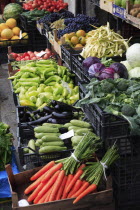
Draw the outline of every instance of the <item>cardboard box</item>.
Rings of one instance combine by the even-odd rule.
[[[20,174],[13,175],[10,165],[6,165],[6,169],[8,176],[9,183],[11,191],[12,199],[12,209],[15,210],[41,210],[69,210],[112,210],[114,209],[114,205],[112,202],[112,189],[109,189],[92,194],[86,196],[77,203],[75,204],[72,203],[74,199],[67,199],[56,201],[40,204],[35,204],[24,207],[19,207],[18,205],[18,201],[22,199],[27,199],[27,195],[24,195],[24,191],[29,184],[31,183],[29,180],[31,176],[37,172],[40,168],[34,168],[34,169],[19,173]]]
[[[126,8],[126,14],[127,22],[140,29],[140,19],[129,14],[131,9],[133,8],[133,5],[129,3],[131,2],[127,1]]]
[[[100,0],[100,8],[112,14],[112,3],[114,2],[107,0]]]

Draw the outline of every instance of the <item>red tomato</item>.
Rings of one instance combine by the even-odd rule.
[[[43,59],[48,59],[49,57],[47,53],[43,56]]]
[[[49,52],[45,53],[48,55],[49,58],[51,56],[51,52]]]
[[[29,56],[25,56],[26,61],[27,60],[30,60],[30,57]]]
[[[11,53],[14,59],[15,59],[19,56],[18,55],[17,53]]]
[[[42,2],[40,1],[38,1],[38,5],[42,5]]]
[[[29,56],[29,55],[26,51],[23,55],[25,58],[25,56]]]
[[[37,8],[37,4],[35,3],[33,4],[32,5],[33,8]]]
[[[32,60],[36,60],[38,58],[34,57],[33,56]]]

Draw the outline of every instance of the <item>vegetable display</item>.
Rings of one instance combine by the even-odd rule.
[[[47,11],[43,10],[38,10],[37,8],[31,11],[21,13],[21,15],[25,17],[26,19],[27,17],[27,21],[35,21],[39,18],[42,18],[45,14],[49,13]],[[28,22],[28,25],[30,25],[30,22]]]
[[[120,78],[124,78],[126,79],[128,78],[128,74],[127,69],[123,64],[118,62],[116,63],[113,62],[112,59],[109,59],[105,61],[105,59],[101,59],[101,61],[99,58],[90,56],[83,60],[82,65],[85,73],[89,75],[90,78],[94,78],[94,77],[100,80],[111,78],[112,79]],[[110,61],[111,65],[108,65]],[[109,67],[106,67],[106,63],[107,65]]]
[[[63,0],[58,0],[57,2],[55,1],[49,0],[48,2],[41,0],[34,0],[23,4],[23,8],[26,10],[31,10],[31,11],[35,9],[36,7],[39,10],[45,10],[51,12],[56,12],[62,9],[65,9],[68,5],[68,3],[64,3]]]
[[[139,101],[139,97],[140,89],[139,80],[128,80],[121,78],[115,80],[109,79],[99,81],[96,79],[92,79],[90,83],[86,86],[88,91],[87,95],[84,98],[77,102],[76,106],[82,106],[82,104],[90,104],[94,103],[99,105],[99,106],[102,110],[115,115],[122,117],[126,120],[127,120],[130,125],[131,134],[134,135],[140,135],[140,121],[139,114],[140,116]]]
[[[78,86],[74,86],[72,78],[73,76],[66,67],[57,65],[55,61],[53,60],[39,60],[41,61],[32,62],[20,67],[20,71],[18,72],[13,76],[9,78],[13,80],[12,85],[13,83],[14,92],[19,94],[18,96],[20,105],[23,106],[29,106],[33,108],[34,109],[38,109],[42,108],[47,105],[49,105],[51,100],[63,101],[64,102],[70,104],[72,104],[79,99],[79,91]]]
[[[39,52],[35,51],[34,52],[30,51],[28,51],[24,53],[21,54],[20,52],[19,54],[17,53],[12,52],[9,56],[9,58],[12,54],[12,58],[16,60],[17,61],[32,60],[37,60],[48,59],[52,57],[53,57],[54,54],[52,53],[50,49],[46,48],[46,49]],[[39,57],[40,53],[45,54],[41,56],[40,55]]]
[[[91,31],[87,34],[88,38],[86,40],[86,44],[82,51],[81,55],[85,58],[89,57],[91,56],[100,58],[104,57],[121,56],[122,56],[125,51],[126,53],[126,51],[128,47],[128,41],[124,39],[123,38],[122,36],[114,32],[114,31],[110,29],[109,23],[108,22],[106,26],[102,26],[98,28],[96,27],[94,27],[98,29]]]
[[[1,122],[0,125],[0,171],[6,170],[5,169],[5,165],[11,162],[12,158],[11,148],[12,144],[12,135],[13,134],[9,133],[9,126],[6,124]]]
[[[96,151],[99,146],[99,139],[94,135],[87,133],[81,140],[77,146],[75,152],[70,157],[63,160],[55,161],[50,162],[46,165],[39,171],[30,178],[31,181],[34,181],[30,186],[25,189],[24,194],[30,194],[28,198],[28,202],[32,202],[35,204],[43,203],[62,199],[71,198],[76,198],[73,203],[76,203],[86,195],[92,192],[97,192],[97,187],[100,181],[105,175],[105,168],[109,167],[110,165],[118,159],[118,151],[116,146],[114,145],[108,150],[104,156],[101,161],[88,163],[87,164],[82,164],[82,160],[83,161],[91,157],[92,153]],[[93,174],[89,173],[93,170]],[[91,151],[90,146],[93,150]]]
[[[27,107],[21,110],[21,112],[19,109],[19,115],[18,113],[20,123],[28,123],[28,125],[40,125],[43,123],[47,122],[56,124],[63,124],[67,122],[70,122],[73,118],[78,119],[76,118],[80,118],[83,116],[83,112],[81,112],[81,109],[78,109],[71,106],[62,102],[57,101],[53,100],[50,104],[50,108],[49,106],[45,106],[41,109],[35,111],[31,110]]]

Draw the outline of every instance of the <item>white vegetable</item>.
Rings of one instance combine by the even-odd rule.
[[[128,72],[130,80],[132,78],[140,78],[140,67],[136,67],[132,69]]]
[[[126,61],[122,61],[119,63],[121,63],[126,67],[129,72],[132,68],[128,62],[127,59]]]
[[[127,49],[126,56],[128,62],[133,68],[136,67],[140,67],[140,44],[139,43],[135,43],[137,44],[134,44]]]

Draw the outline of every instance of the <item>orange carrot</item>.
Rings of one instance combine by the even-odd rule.
[[[25,189],[24,193],[27,194],[28,194],[32,191],[40,184],[42,180],[45,176],[47,174],[44,174],[34,182],[29,186]],[[46,171],[46,173],[47,173],[47,172]]]
[[[56,200],[56,194],[58,190],[61,185],[62,182],[65,175],[65,171],[63,170],[61,170],[55,183],[54,182],[54,186],[50,196],[49,201],[53,201]]]
[[[38,194],[39,197],[41,198],[44,194],[45,193],[47,192],[49,188],[53,185],[57,178],[60,172],[60,170],[58,171],[54,174],[53,175],[50,179],[45,185],[42,183],[44,187],[42,188]]]
[[[69,193],[67,197],[67,198],[71,198],[71,197],[82,185],[82,181],[78,179],[73,187]]]
[[[67,194],[66,191],[67,187],[73,178],[74,175],[70,174],[67,176],[67,181],[64,189],[63,192],[61,199],[63,199],[67,198]]]
[[[46,195],[45,202],[48,202],[49,200],[49,198],[51,194],[52,190],[54,186],[54,184],[48,191],[45,195]]]
[[[56,200],[60,200],[65,186],[67,180],[67,176],[65,176],[60,187],[56,196]]]
[[[52,175],[56,172],[62,168],[63,164],[62,163],[58,163],[58,164],[53,166],[47,173],[44,178],[43,180],[42,178],[42,183],[43,183],[49,180]]]
[[[92,184],[85,190],[77,197],[76,198],[73,202],[73,204],[77,203],[78,201],[88,194],[96,190],[97,189],[97,185],[96,184]]]
[[[80,165],[76,172],[81,169],[82,169],[87,165],[83,164],[81,165]]]
[[[44,185],[44,183],[40,183],[30,196],[28,197],[27,201],[30,202],[34,200]]]
[[[83,173],[83,170],[79,169],[81,170],[78,170],[71,181],[67,187],[66,192],[67,193],[69,193],[71,189],[74,185],[76,182],[80,177]]]
[[[81,188],[79,188],[79,190],[72,195],[72,198],[79,196],[85,189],[87,189],[90,184],[88,182],[84,181],[83,182],[83,186],[82,184]]]
[[[48,192],[47,191],[37,203],[38,204],[45,203],[45,200]]]
[[[40,170],[29,179],[32,181],[33,181],[40,177],[42,175],[51,168],[55,165],[55,161],[52,161],[50,162],[46,165]]]

